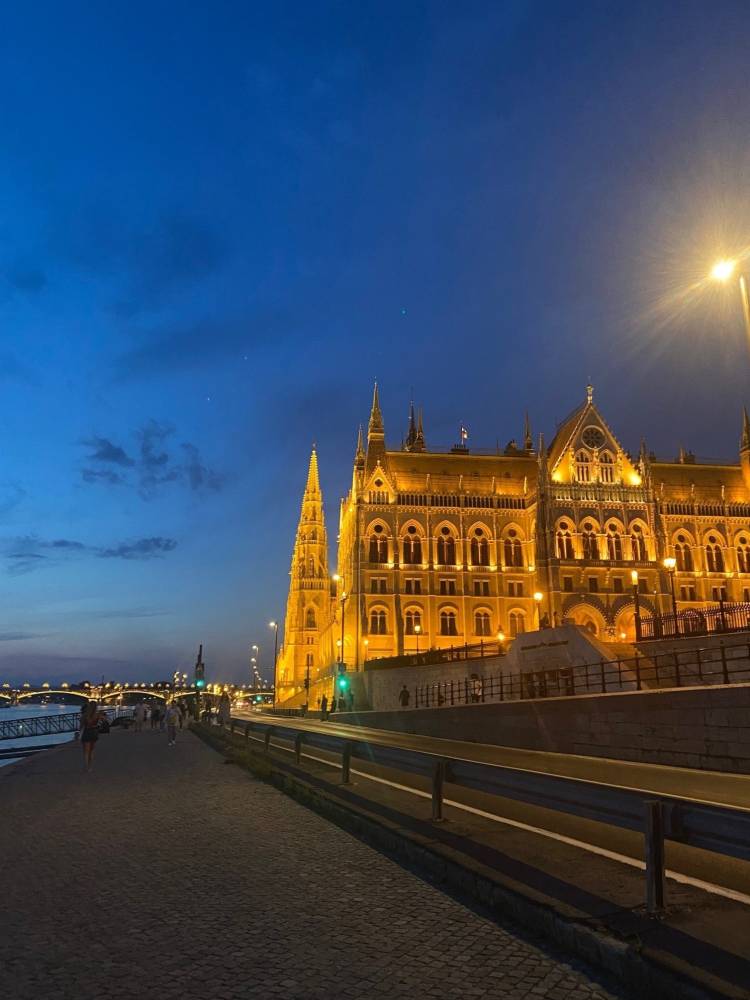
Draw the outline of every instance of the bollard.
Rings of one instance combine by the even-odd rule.
[[[299,765],[301,758],[301,752],[303,736],[302,733],[299,733],[295,736],[294,745],[295,762]]]
[[[655,915],[663,911],[665,903],[665,863],[663,809],[661,801],[657,800],[646,800],[645,805],[645,849],[646,871],[646,904],[647,912],[651,915]]]
[[[264,752],[269,755],[270,749],[270,742],[273,731],[272,727],[269,727],[266,732],[264,736]]]
[[[341,783],[346,785],[351,784],[350,770],[351,768],[351,761],[352,743],[347,741],[344,745],[342,753],[342,776]]]
[[[443,760],[439,760],[434,763],[432,779],[432,822],[441,822],[444,820],[443,813],[443,788],[445,780],[446,768],[446,762]]]

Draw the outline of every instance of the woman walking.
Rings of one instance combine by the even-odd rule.
[[[84,756],[84,768],[86,772],[91,772],[93,764],[93,755],[95,744],[98,739],[98,724],[103,715],[98,708],[96,701],[90,700],[82,712],[81,723],[81,740]]]

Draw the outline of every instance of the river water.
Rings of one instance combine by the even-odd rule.
[[[72,704],[61,705],[57,704],[23,704],[12,707],[0,707],[0,720],[28,718],[35,716],[46,716],[57,714],[75,713],[80,712],[80,705]],[[73,739],[75,734],[69,733],[26,738],[19,740],[0,740],[0,750],[5,751],[17,748],[27,749],[36,746],[41,746],[61,743]],[[0,767],[14,762],[21,758],[3,757],[0,760]]]

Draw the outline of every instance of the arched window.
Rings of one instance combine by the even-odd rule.
[[[515,529],[512,528],[507,531],[507,536],[504,541],[504,561],[506,566],[517,567],[523,567],[523,554],[522,545]]]
[[[454,636],[458,634],[456,616],[455,611],[448,609],[440,611],[440,634],[444,636]]]
[[[562,522],[559,526],[556,536],[557,557],[560,559],[574,559],[574,554],[573,541],[570,531],[570,527],[566,522]]]
[[[421,610],[417,609],[409,609],[405,615],[405,634],[410,635],[418,634],[417,626],[420,632],[422,625],[421,616]]]
[[[422,560],[422,553],[421,540],[417,533],[416,527],[412,525],[407,529],[407,533],[403,540],[403,562],[406,564],[421,564]]]
[[[586,560],[597,560],[599,557],[597,539],[595,531],[595,527],[592,522],[585,522],[581,536],[582,546],[582,557]]]
[[[381,564],[386,563],[388,559],[388,548],[387,539],[384,534],[382,525],[376,525],[370,538],[369,543],[369,562]]]
[[[311,555],[308,559],[308,575],[311,577],[315,577],[315,560]]]
[[[576,481],[583,483],[589,483],[591,479],[590,457],[586,451],[580,451],[575,455],[576,475]]]
[[[491,622],[489,612],[482,610],[477,610],[474,615],[474,631],[477,636],[489,636],[491,633]]]
[[[609,453],[605,453],[600,456],[599,463],[599,478],[602,483],[614,483],[614,460]]]
[[[515,637],[525,632],[525,614],[521,611],[511,611],[509,615],[509,632],[511,637]]]
[[[379,608],[371,609],[369,628],[370,634],[377,635],[383,635],[387,634],[387,621],[386,610]]]
[[[448,527],[443,527],[437,541],[437,564],[443,566],[452,566],[456,564],[456,548],[455,539]]]
[[[610,561],[621,561],[623,557],[622,539],[620,534],[615,525],[611,524],[608,526],[607,539],[607,543],[608,557]]]
[[[706,547],[706,568],[708,572],[724,572],[724,561],[722,549],[716,536],[710,535]]]
[[[739,573],[750,573],[750,544],[746,536],[742,536],[738,538],[737,547],[737,564]]]
[[[471,560],[472,565],[477,566],[489,566],[489,544],[482,528],[476,528],[470,544]]]
[[[676,569],[681,572],[693,570],[693,560],[691,548],[685,535],[679,535],[674,546],[676,565]]]
[[[316,617],[314,608],[308,608],[306,612],[305,623],[305,628],[316,628]]]
[[[646,545],[646,541],[644,537],[642,527],[637,523],[632,525],[631,530],[631,543],[632,557],[634,561],[645,562],[648,558]]]
[[[310,533],[309,538],[310,542],[316,542],[317,540],[317,533],[316,529],[313,528]]]

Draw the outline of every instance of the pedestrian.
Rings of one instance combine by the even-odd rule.
[[[321,719],[324,720],[327,718],[328,700],[326,695],[323,695],[319,702],[321,715]]]
[[[166,704],[163,704],[159,711],[159,729],[162,733],[165,729],[166,721]]]
[[[354,710],[354,700],[355,702],[353,691],[350,690],[347,697],[348,699],[348,707],[350,712]]]
[[[179,723],[180,711],[174,700],[166,709],[166,722],[168,737],[168,746],[176,746],[176,736]]]
[[[218,720],[220,725],[225,726],[229,725],[231,717],[231,702],[228,694],[226,691],[222,693],[219,703]]]
[[[157,728],[159,724],[160,713],[158,708],[153,704],[151,708],[150,717],[151,729],[153,730]]]
[[[90,700],[82,711],[81,728],[81,740],[84,756],[84,770],[88,772],[92,771],[94,746],[98,739],[98,726],[103,714],[98,707],[96,701]]]
[[[404,684],[399,694],[399,702],[401,706],[405,708],[409,706],[410,697],[410,693],[406,685]]]
[[[144,704],[140,701],[136,706],[134,711],[135,731],[138,732],[142,732],[146,713]]]
[[[337,699],[335,695],[334,695],[331,702],[331,710],[330,708],[331,715],[335,714],[337,710]]]
[[[182,729],[184,725],[186,713],[186,709],[184,704],[182,701],[178,703],[179,724],[179,728]]]

